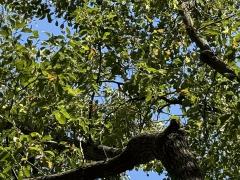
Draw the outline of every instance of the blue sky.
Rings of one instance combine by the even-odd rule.
[[[128,174],[131,179],[132,180],[159,180],[164,178],[166,176],[162,175],[161,176],[154,172],[148,172],[148,173],[141,171],[131,170],[133,171],[129,171]]]

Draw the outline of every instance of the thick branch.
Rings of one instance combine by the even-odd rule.
[[[179,124],[175,120],[171,120],[169,127],[165,129],[162,133],[150,134],[146,134],[137,136],[130,140],[127,146],[121,153],[114,157],[106,161],[100,161],[96,163],[92,163],[83,167],[82,167],[62,173],[48,176],[35,178],[36,179],[49,179],[66,180],[70,179],[87,180],[104,177],[115,175],[130,169],[140,164],[146,163],[154,159],[160,160],[166,168],[170,175],[173,179],[186,180],[199,180],[204,179],[195,161],[194,157],[188,149],[188,147],[185,136],[182,130],[179,129]]]
[[[185,2],[183,2],[182,5],[182,9],[180,12],[181,16],[182,14],[183,21],[185,25],[187,32],[191,40],[196,43],[196,45],[200,48],[201,52],[200,56],[200,60],[205,63],[209,65],[210,67],[214,69],[219,73],[226,77],[230,80],[234,80],[235,79],[239,81],[240,83],[240,80],[236,73],[231,69],[222,61],[217,57],[215,55],[212,51],[207,42],[207,41],[200,37],[197,32],[193,25],[193,21],[189,13],[189,9],[188,7],[189,3]]]
[[[82,146],[84,155],[84,158],[87,160],[101,161],[106,160],[110,158],[112,158],[120,154],[122,151],[121,149],[110,147],[102,145],[97,145],[93,143],[89,142],[82,142]]]

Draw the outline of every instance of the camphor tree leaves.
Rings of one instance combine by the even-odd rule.
[[[138,1],[112,1],[108,0],[98,1],[45,1],[37,0],[21,1],[9,0],[1,2],[0,41],[0,176],[3,179],[36,177],[63,172],[78,167],[83,167],[94,160],[109,159],[120,153],[122,148],[134,141],[134,137],[142,133],[160,132],[165,129],[169,119],[179,118],[201,170],[207,179],[239,178],[240,131],[239,65],[240,17],[239,2],[231,0],[221,0],[217,1],[199,0],[184,2],[175,0],[167,1],[142,0]],[[42,40],[40,32],[31,28],[30,24],[33,19],[44,20],[61,29],[62,35],[56,35],[46,32],[48,39]],[[156,160],[134,167],[161,173],[165,170],[160,161]],[[98,148],[107,146],[113,147],[107,157],[99,151],[98,156],[93,157],[89,148],[93,147]],[[180,115],[171,110],[177,107]],[[124,174],[114,175],[119,178]]]

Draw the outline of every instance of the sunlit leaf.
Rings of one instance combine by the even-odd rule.
[[[59,111],[54,111],[53,114],[58,122],[61,124],[65,124],[66,123],[66,119],[64,115]]]

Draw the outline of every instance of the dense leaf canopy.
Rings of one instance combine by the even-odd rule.
[[[145,132],[162,131],[170,118],[180,118],[183,127],[187,133],[191,148],[194,152],[206,177],[210,179],[239,178],[240,170],[240,93],[239,78],[230,78],[228,72],[224,73],[210,65],[200,55],[202,50],[191,36],[183,21],[181,1],[147,0],[99,0],[95,1],[79,0],[44,1],[38,0],[21,1],[17,0],[1,1],[0,31],[0,178],[5,179],[39,176],[61,172],[81,166],[86,163],[82,148],[82,141],[93,141],[97,144],[123,148],[132,137]],[[240,3],[235,0],[194,0],[188,9],[191,16],[192,24],[198,35],[210,48],[214,55],[239,77]],[[32,29],[30,25],[33,19],[38,20],[46,20],[62,30],[62,35],[56,35],[46,32],[48,39],[42,40],[40,32]],[[139,167],[145,170],[153,170],[162,174],[164,168],[159,161],[153,161]]]

